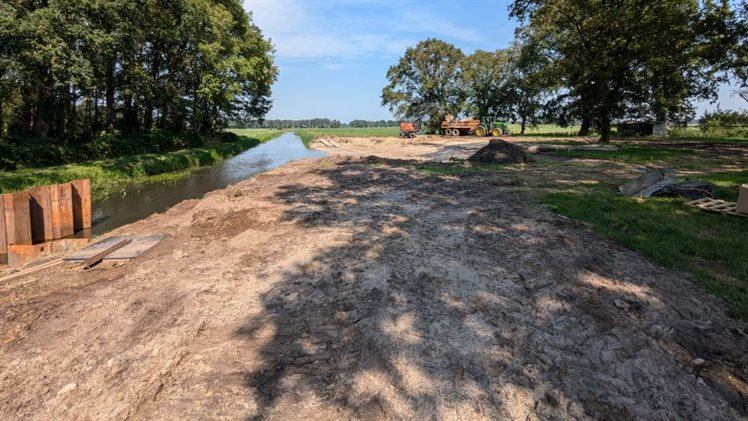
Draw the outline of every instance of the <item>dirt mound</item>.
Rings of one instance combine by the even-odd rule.
[[[475,154],[468,158],[469,161],[484,163],[495,163],[499,164],[516,163],[524,163],[528,162],[528,157],[524,149],[519,146],[500,139],[491,139],[489,144],[477,151]]]

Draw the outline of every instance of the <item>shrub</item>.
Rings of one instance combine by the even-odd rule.
[[[735,137],[744,137],[748,138],[748,111],[719,111],[711,112],[706,112],[700,121],[700,129],[704,134],[713,135]]]

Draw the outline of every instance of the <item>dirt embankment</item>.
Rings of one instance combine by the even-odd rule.
[[[121,233],[167,233],[172,236],[146,256],[119,268],[87,272],[63,266],[0,286],[0,419],[432,419],[740,419],[748,414],[746,379],[748,339],[742,326],[726,315],[724,305],[678,274],[667,272],[632,252],[599,239],[574,222],[528,205],[517,192],[516,178],[437,177],[417,172],[405,161],[329,158],[294,163],[123,228]]]

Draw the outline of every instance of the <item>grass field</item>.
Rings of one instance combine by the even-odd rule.
[[[323,136],[356,137],[398,137],[400,128],[394,127],[384,128],[331,128],[327,129],[313,128],[276,130],[279,132],[292,131],[298,134],[307,144],[316,137]],[[676,127],[671,130],[671,135],[665,138],[649,136],[637,137],[637,139],[655,139],[663,141],[685,141],[715,143],[732,142],[748,142],[748,138],[743,137],[708,135],[701,132],[698,127],[691,127],[685,128]],[[573,137],[577,136],[580,126],[574,126],[564,127],[555,125],[526,126],[525,137]],[[266,129],[230,129],[226,131],[250,137],[253,133],[267,131]],[[521,126],[517,124],[508,124],[510,135],[519,136]],[[591,135],[592,139],[598,135]],[[631,140],[635,138],[622,138]]]
[[[91,179],[94,198],[99,199],[116,190],[121,184],[135,182],[143,183],[183,177],[195,168],[216,163],[277,136],[279,132],[263,130],[247,132],[239,136],[235,142],[224,143],[206,147],[189,149],[159,154],[150,154],[136,155],[118,158],[92,161],[41,168],[31,168],[12,171],[0,171],[0,193],[19,191],[34,186],[68,182],[74,179]]]

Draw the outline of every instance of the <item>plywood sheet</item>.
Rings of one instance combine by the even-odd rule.
[[[114,260],[127,260],[136,258],[141,256],[169,236],[162,234],[146,236],[117,236],[111,237],[96,243],[64,259],[68,261],[83,261],[88,259],[122,241],[128,239],[133,241],[126,246],[105,257],[103,261]]]

